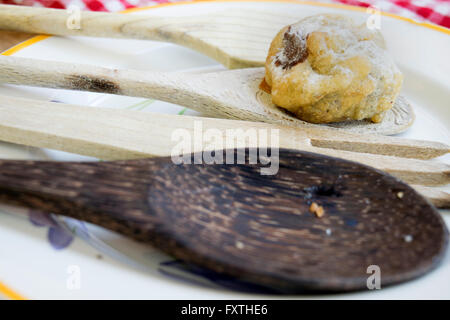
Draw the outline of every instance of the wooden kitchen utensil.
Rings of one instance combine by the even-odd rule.
[[[420,188],[420,192],[440,207],[450,207],[450,198],[448,194],[435,188],[427,188],[423,185],[433,186],[450,183],[450,165],[441,162],[418,160],[410,158],[428,159],[449,153],[449,146],[439,143],[373,135],[351,134],[347,132],[318,128],[296,128],[277,126],[263,123],[162,114],[71,105],[4,96],[0,96],[0,140],[30,146],[54,149],[95,157],[105,160],[115,160],[144,158],[158,156],[170,156],[181,142],[187,143],[189,150],[184,150],[184,153],[223,148],[276,146],[293,149],[313,152],[360,162],[388,172]],[[207,133],[212,130],[225,141],[218,145],[206,140]],[[278,130],[278,139],[272,139],[270,135]],[[246,137],[242,143],[238,143],[236,136]],[[261,131],[267,135],[267,139],[260,135]],[[253,132],[256,139],[251,138]]]
[[[170,42],[187,47],[200,52],[216,60],[229,68],[241,68],[263,66],[270,43],[280,29],[303,18],[302,12],[285,14],[244,9],[225,10],[200,16],[188,17],[161,17],[138,14],[130,14],[91,12],[84,11],[80,12],[80,29],[68,26],[72,12],[61,10],[8,5],[0,5],[0,29],[5,30],[68,36],[86,36],[116,38],[143,39]]]
[[[260,175],[261,165],[223,165],[187,164],[175,165],[170,157],[112,162],[87,162],[83,163],[16,161],[0,160],[0,201],[84,220],[148,243],[181,260],[250,282],[265,285],[285,293],[296,293],[308,290],[347,291],[367,288],[368,266],[375,265],[382,269],[381,286],[385,286],[415,278],[435,268],[442,259],[447,247],[448,231],[437,210],[410,187],[392,176],[357,163],[312,153],[281,149],[279,155],[279,172],[275,175]],[[314,204],[324,208],[322,218],[309,211]]]
[[[351,121],[324,125],[312,124],[299,119],[272,104],[270,95],[259,89],[259,84],[264,76],[264,69],[260,68],[233,70],[199,74],[185,73],[166,73],[111,69],[79,64],[23,58],[4,56],[0,56],[0,82],[43,87],[68,89],[115,94],[156,99],[181,105],[201,112],[210,116],[270,123],[298,127],[334,128],[359,133],[393,134],[405,131],[413,122],[415,117],[412,109],[408,102],[402,97],[398,98],[392,109],[388,111],[383,121],[377,124],[366,121]]]

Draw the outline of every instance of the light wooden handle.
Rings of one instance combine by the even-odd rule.
[[[192,82],[201,77],[201,75],[188,73],[171,73],[145,72],[133,70],[121,70],[99,67],[91,65],[80,64],[5,56],[0,55],[0,82],[13,84],[86,91],[115,94],[147,98],[152,98],[175,103],[190,96],[195,95],[194,100],[199,95],[192,91]],[[205,111],[212,111],[205,105]],[[199,110],[203,109],[200,105]]]
[[[387,136],[364,134],[359,134],[341,131],[336,132],[325,129],[311,128],[304,128],[311,140],[312,146],[324,148],[374,154],[387,155],[405,158],[423,159],[423,160],[435,158],[446,154],[450,152],[450,146],[443,143],[438,142],[409,139],[391,136]]]
[[[173,24],[180,20],[166,18],[152,17],[141,15],[128,15],[117,13],[112,13],[81,11],[79,16],[80,20],[79,30],[77,25],[72,23],[77,17],[75,12],[71,12],[67,10],[41,8],[11,5],[0,5],[0,29],[6,30],[66,36],[85,36],[119,38],[127,38],[169,41],[169,37],[163,32],[158,32],[158,28]]]
[[[288,148],[308,151],[360,162],[391,173],[409,183],[421,185],[442,185],[450,182],[450,166],[444,163],[387,156],[375,155],[315,147],[311,146],[307,131],[262,123],[159,114],[123,110],[103,109],[38,101],[26,99],[0,97],[0,140],[15,143],[38,147],[49,148],[91,156],[107,160],[138,158],[169,155],[180,142],[180,134],[188,134],[192,139],[196,138],[196,126],[201,125],[204,131],[208,129],[216,129],[223,135],[230,129],[279,129],[279,143],[281,148]],[[191,152],[216,148],[204,141],[199,144],[192,144]],[[223,144],[221,148],[234,147],[234,140],[231,144]],[[248,146],[257,147],[249,142]]]
[[[205,114],[215,116],[225,113],[229,115],[239,115],[247,120],[257,121],[265,118],[257,112],[242,109],[237,106],[228,105],[223,107],[213,91],[219,89],[210,85],[211,81],[217,78],[216,73],[205,74],[148,72],[124,69],[120,70],[93,66],[89,65],[5,56],[0,55],[0,82],[12,84],[85,91],[114,94],[146,98],[152,98],[189,107]]]

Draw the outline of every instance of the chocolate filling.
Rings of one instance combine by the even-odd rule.
[[[283,41],[284,49],[281,55],[278,55],[275,61],[275,66],[282,66],[283,70],[289,69],[296,65],[305,61],[308,56],[308,52],[306,42],[308,35],[304,36],[297,33],[291,32],[291,26],[289,26],[283,37]]]

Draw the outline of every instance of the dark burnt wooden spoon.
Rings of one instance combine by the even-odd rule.
[[[58,162],[0,161],[0,201],[81,219],[151,244],[179,259],[254,283],[260,284],[288,293],[316,290],[340,291],[365,289],[370,264],[381,267],[381,285],[385,286],[418,277],[436,267],[442,259],[447,248],[448,232],[437,210],[424,198],[407,185],[388,174],[357,163],[312,153],[281,149],[280,154],[279,172],[274,176],[260,174],[261,165],[220,165],[192,164],[174,165],[170,157],[128,161],[71,163]],[[326,209],[323,217],[319,218],[309,210],[313,202]]]

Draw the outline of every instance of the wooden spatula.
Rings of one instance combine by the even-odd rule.
[[[7,5],[0,5],[0,29],[6,30],[57,35],[87,36],[117,38],[142,39],[170,42],[184,46],[200,52],[216,60],[229,68],[238,68],[262,66],[264,62],[271,40],[281,28],[288,24],[293,23],[305,17],[301,10],[297,12],[281,13],[244,9],[232,9],[191,17],[159,17],[140,14],[128,14],[89,12],[80,12],[80,29],[70,27],[71,15],[69,11],[41,8],[35,8]]]
[[[261,164],[248,165],[248,152],[246,164],[238,165],[173,164],[170,157],[128,161],[72,163],[21,161],[0,161],[0,201],[8,204],[19,205],[84,220],[148,243],[182,260],[251,282],[275,288],[284,293],[301,292],[305,290],[322,290],[343,291],[367,288],[368,267],[375,265],[381,269],[381,285],[385,286],[415,278],[435,268],[441,261],[447,247],[448,232],[443,221],[434,207],[409,186],[389,175],[357,163],[311,153],[281,149],[279,155],[279,172],[275,175],[260,175]],[[321,217],[311,211],[313,206],[324,208]]]
[[[158,99],[188,107],[210,116],[271,123],[297,127],[314,127],[319,128],[328,127],[358,133],[394,134],[404,131],[411,126],[415,118],[412,108],[404,97],[398,97],[392,109],[387,112],[382,122],[378,123],[372,123],[368,121],[349,121],[324,125],[314,124],[303,121],[279,108],[272,103],[270,95],[259,89],[259,85],[264,76],[264,68],[254,68],[197,74],[187,73],[168,73],[111,69],[79,64],[4,56],[0,55],[0,82],[54,88],[60,88]]]

